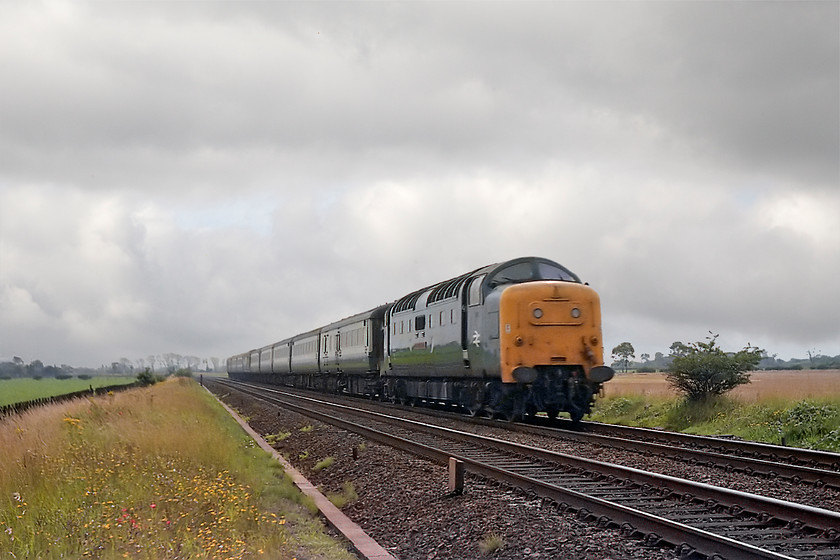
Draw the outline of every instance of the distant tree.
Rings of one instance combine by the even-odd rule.
[[[201,358],[194,356],[187,356],[183,358],[186,363],[186,369],[190,369],[188,370],[194,371],[198,369],[201,363]],[[183,369],[185,368],[180,368]]]
[[[26,368],[27,375],[34,378],[42,378],[44,374],[44,366],[41,360],[33,360]]]
[[[161,356],[163,362],[166,367],[166,372],[171,375],[179,366],[184,358],[180,354],[172,353],[166,353]]]
[[[23,377],[24,375],[24,367],[16,362],[2,362],[0,365],[0,376],[7,379]]]
[[[807,353],[811,368],[814,368],[815,364],[815,360],[820,357],[820,351],[815,349],[808,349]]]
[[[690,350],[689,346],[684,344],[680,341],[676,341],[671,344],[670,348],[670,356],[673,357],[685,356]]]
[[[134,368],[132,362],[128,358],[122,357],[120,361],[121,372],[124,374],[128,374],[132,373]]]
[[[700,342],[683,345],[685,352],[675,356],[667,374],[668,381],[674,388],[685,395],[687,399],[695,401],[722,394],[741,384],[750,383],[749,373],[759,364],[763,350],[748,344],[744,349],[736,353],[726,353],[716,344],[717,334],[710,333],[706,343]]]
[[[647,353],[642,353],[640,359],[643,361],[641,362],[646,362],[650,361],[650,355]]]
[[[623,342],[612,349],[612,357],[622,368],[625,373],[629,367],[630,359],[635,357],[635,350],[630,342]]]

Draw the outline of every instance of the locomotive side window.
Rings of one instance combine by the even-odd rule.
[[[481,302],[481,285],[483,280],[485,276],[483,275],[473,279],[470,285],[469,290],[469,297],[468,302],[470,306],[479,305]]]
[[[415,331],[421,331],[425,329],[426,327],[426,319],[425,315],[422,315],[415,317]]]

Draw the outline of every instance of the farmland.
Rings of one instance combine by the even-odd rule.
[[[832,398],[840,400],[840,370],[789,370],[785,371],[752,371],[750,383],[736,388],[729,395],[733,398],[745,403],[753,403],[764,400],[773,399],[799,400],[813,398]],[[614,379],[605,384],[604,391],[605,397],[631,396],[666,397],[676,397],[677,393],[668,384],[665,373],[631,373],[617,375]]]
[[[91,387],[95,388],[134,383],[136,379],[132,376],[105,376],[86,379],[73,378],[69,379],[41,378],[43,379],[24,378],[0,380],[0,406],[81,391]]]
[[[669,385],[664,373],[625,374],[617,376],[605,385],[604,396],[596,404],[591,419],[604,422],[666,429],[706,435],[728,435],[756,441],[840,452],[840,370],[796,370],[792,371],[760,371],[751,373],[751,383],[740,386],[725,395],[699,402],[692,402],[682,399]]]

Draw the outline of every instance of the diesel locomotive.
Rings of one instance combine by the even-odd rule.
[[[614,377],[614,370],[604,365],[599,295],[565,267],[545,258],[525,257],[490,265],[410,293],[395,301],[296,336],[228,358],[226,367],[230,378],[370,397],[407,404],[438,403],[461,407],[471,415],[486,414],[513,420],[544,411],[551,419],[566,411],[576,422],[589,412],[603,383]]]

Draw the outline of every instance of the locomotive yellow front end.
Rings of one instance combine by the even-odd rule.
[[[594,394],[599,391],[602,383],[612,378],[614,371],[603,364],[603,347],[599,296],[591,287],[582,284],[558,281],[536,281],[507,286],[501,295],[499,313],[501,382],[527,386],[526,409],[546,412],[552,417],[561,411],[567,411],[576,420],[590,412]]]

